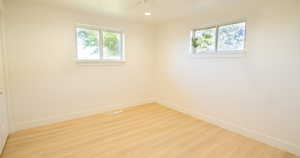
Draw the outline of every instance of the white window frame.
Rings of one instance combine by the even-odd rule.
[[[76,61],[80,63],[124,63],[126,62],[125,53],[125,35],[124,31],[119,30],[115,29],[111,29],[103,28],[97,26],[91,25],[77,25],[75,28],[75,33],[76,57]],[[86,59],[79,59],[78,56],[78,44],[77,29],[79,28],[95,30],[99,31],[99,40],[98,44],[99,48],[99,54],[100,58],[98,59],[90,59],[92,60]],[[120,50],[119,50],[121,53],[120,59],[116,60],[110,59],[104,59],[103,56],[103,35],[103,31],[111,32],[115,33],[119,33],[121,35],[120,42]]]
[[[190,47],[191,49],[190,54],[194,56],[203,55],[210,55],[214,56],[221,55],[244,55],[246,52],[246,46],[247,28],[247,21],[245,20],[239,20],[241,21],[237,21],[225,23],[213,25],[208,26],[204,27],[201,27],[196,29],[192,29],[191,34],[190,43]],[[245,23],[245,31],[244,42],[244,46],[242,50],[237,50],[223,51],[219,51],[218,48],[218,44],[219,28],[223,26],[231,25],[235,24],[239,24],[240,23]],[[195,48],[192,45],[192,38],[196,37],[195,36],[195,32],[200,30],[204,30],[211,29],[213,28],[216,28],[215,40],[215,51],[205,51],[198,53],[195,52]]]

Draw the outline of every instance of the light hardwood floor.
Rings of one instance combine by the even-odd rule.
[[[125,109],[123,113],[113,115],[108,113],[95,115],[88,117],[63,122],[31,129],[25,130],[12,134],[9,138],[5,149],[2,158],[296,158],[296,156],[250,139],[228,131],[208,123],[164,107],[157,104],[148,104]]]

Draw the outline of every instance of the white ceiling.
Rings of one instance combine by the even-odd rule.
[[[62,6],[70,8],[79,9],[86,11],[98,13],[127,18],[129,18],[146,21],[155,22],[172,19],[189,15],[196,12],[200,12],[211,8],[234,4],[243,0],[148,0],[145,6],[144,4],[136,5],[142,0],[34,0],[41,2],[56,5]],[[144,12],[151,9],[152,15],[148,17],[144,16]]]

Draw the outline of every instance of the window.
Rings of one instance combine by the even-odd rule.
[[[229,51],[242,50],[244,49],[245,37],[245,23],[239,23],[235,24],[221,26],[219,27],[218,36],[218,50],[221,51]]]
[[[78,59],[83,60],[99,60],[100,58],[100,54],[99,37],[99,32],[100,31],[96,30],[81,28],[77,28],[77,55]]]
[[[112,60],[121,60],[122,58],[122,34],[118,32],[104,31],[102,33],[103,40],[102,38],[103,44],[103,59]]]
[[[216,35],[215,37],[216,32],[216,28],[214,26],[213,28],[209,28],[201,30],[195,30],[193,42],[193,46],[195,46],[195,52],[199,53],[202,52],[211,52],[215,51],[216,39]]]
[[[82,61],[124,61],[123,40],[123,34],[122,32],[106,30],[90,28],[88,27],[77,27],[76,31],[76,35],[77,41],[76,40],[77,48],[77,60]]]
[[[207,28],[201,29],[197,29],[193,30],[192,35],[192,39],[191,43],[192,47],[192,54],[210,53],[231,52],[235,52],[244,50],[245,45],[246,27],[246,23],[244,22],[240,22],[242,23],[237,23],[221,25],[214,26]]]

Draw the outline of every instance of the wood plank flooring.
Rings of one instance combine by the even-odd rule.
[[[148,104],[124,109],[123,113],[114,115],[109,113],[95,115],[87,117],[21,131],[12,134],[9,138],[5,149],[1,158],[298,158],[291,154],[228,131],[208,123],[164,107],[157,104]]]

